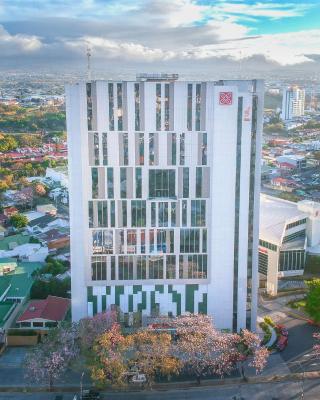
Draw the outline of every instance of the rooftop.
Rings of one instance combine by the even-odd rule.
[[[297,203],[285,200],[275,197],[263,194],[260,195],[260,230],[259,235],[260,239],[265,240],[274,244],[280,245],[284,230],[287,223],[307,217],[308,215],[298,210]]]
[[[44,300],[38,300],[30,302],[27,308],[17,320],[17,322],[20,322],[35,319],[43,319],[53,321],[62,321],[65,317],[68,310],[70,306],[70,299],[63,298],[54,296],[49,296]]]
[[[0,250],[5,250],[3,251],[11,250],[10,244],[16,243],[14,244],[19,245],[29,243],[30,237],[31,236],[27,235],[17,234],[18,235],[13,235],[5,237],[1,240],[0,241]]]
[[[9,278],[11,286],[6,296],[8,298],[23,298],[29,295],[30,290],[33,283],[33,279],[26,273],[22,273],[24,274],[15,274],[6,276],[5,278]]]
[[[15,303],[9,302],[1,302],[0,305],[0,327],[2,327],[10,314],[12,310],[16,305]]]

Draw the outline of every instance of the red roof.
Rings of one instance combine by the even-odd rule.
[[[63,298],[49,295],[46,300],[40,300],[32,301],[29,305],[25,312],[18,318],[17,322],[28,321],[34,319],[41,319],[53,321],[61,321],[64,319],[67,312],[70,306],[70,299]]]
[[[281,167],[285,168],[294,169],[295,167],[294,165],[286,162],[280,162],[277,164]]]

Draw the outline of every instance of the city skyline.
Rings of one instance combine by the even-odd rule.
[[[85,48],[91,46],[93,57],[93,67],[106,70],[112,73],[118,70],[140,70],[142,65],[147,70],[181,70],[188,75],[195,67],[202,73],[212,70],[216,72],[242,69],[250,73],[254,71],[257,76],[275,70],[285,71],[300,70],[316,71],[319,66],[320,52],[318,45],[320,38],[320,30],[317,25],[320,13],[320,8],[316,1],[308,0],[301,3],[295,0],[285,2],[253,1],[217,1],[168,0],[108,1],[95,0],[75,2],[71,0],[67,1],[32,1],[27,4],[18,0],[5,1],[0,8],[0,48],[7,61],[2,61],[2,69],[13,68],[19,70],[29,69],[34,67],[50,69],[55,61],[59,59],[59,68],[85,69]]]

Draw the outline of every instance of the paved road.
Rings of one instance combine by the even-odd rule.
[[[263,384],[253,384],[237,385],[226,387],[217,387],[213,388],[203,387],[184,390],[159,391],[127,393],[106,393],[101,397],[106,400],[173,400],[254,400],[293,400],[302,398],[305,400],[316,400],[320,398],[320,380],[310,380],[303,382],[291,382]],[[57,394],[43,393],[34,393],[30,394],[16,393],[0,393],[0,400],[54,400]],[[63,394],[63,400],[73,400],[73,394]],[[304,397],[301,396],[303,391]]]

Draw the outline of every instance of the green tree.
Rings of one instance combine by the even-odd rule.
[[[10,221],[12,225],[16,228],[21,229],[19,228],[24,228],[28,223],[28,219],[25,215],[17,213],[18,214],[15,214],[10,217]]]
[[[2,134],[0,134],[0,152],[5,152],[13,150],[17,148],[18,144],[14,137],[10,135]]]
[[[320,322],[320,279],[312,279],[314,280],[307,281],[305,282],[308,288],[308,292],[306,298],[306,304],[305,308],[308,313],[312,319],[316,322]]]

